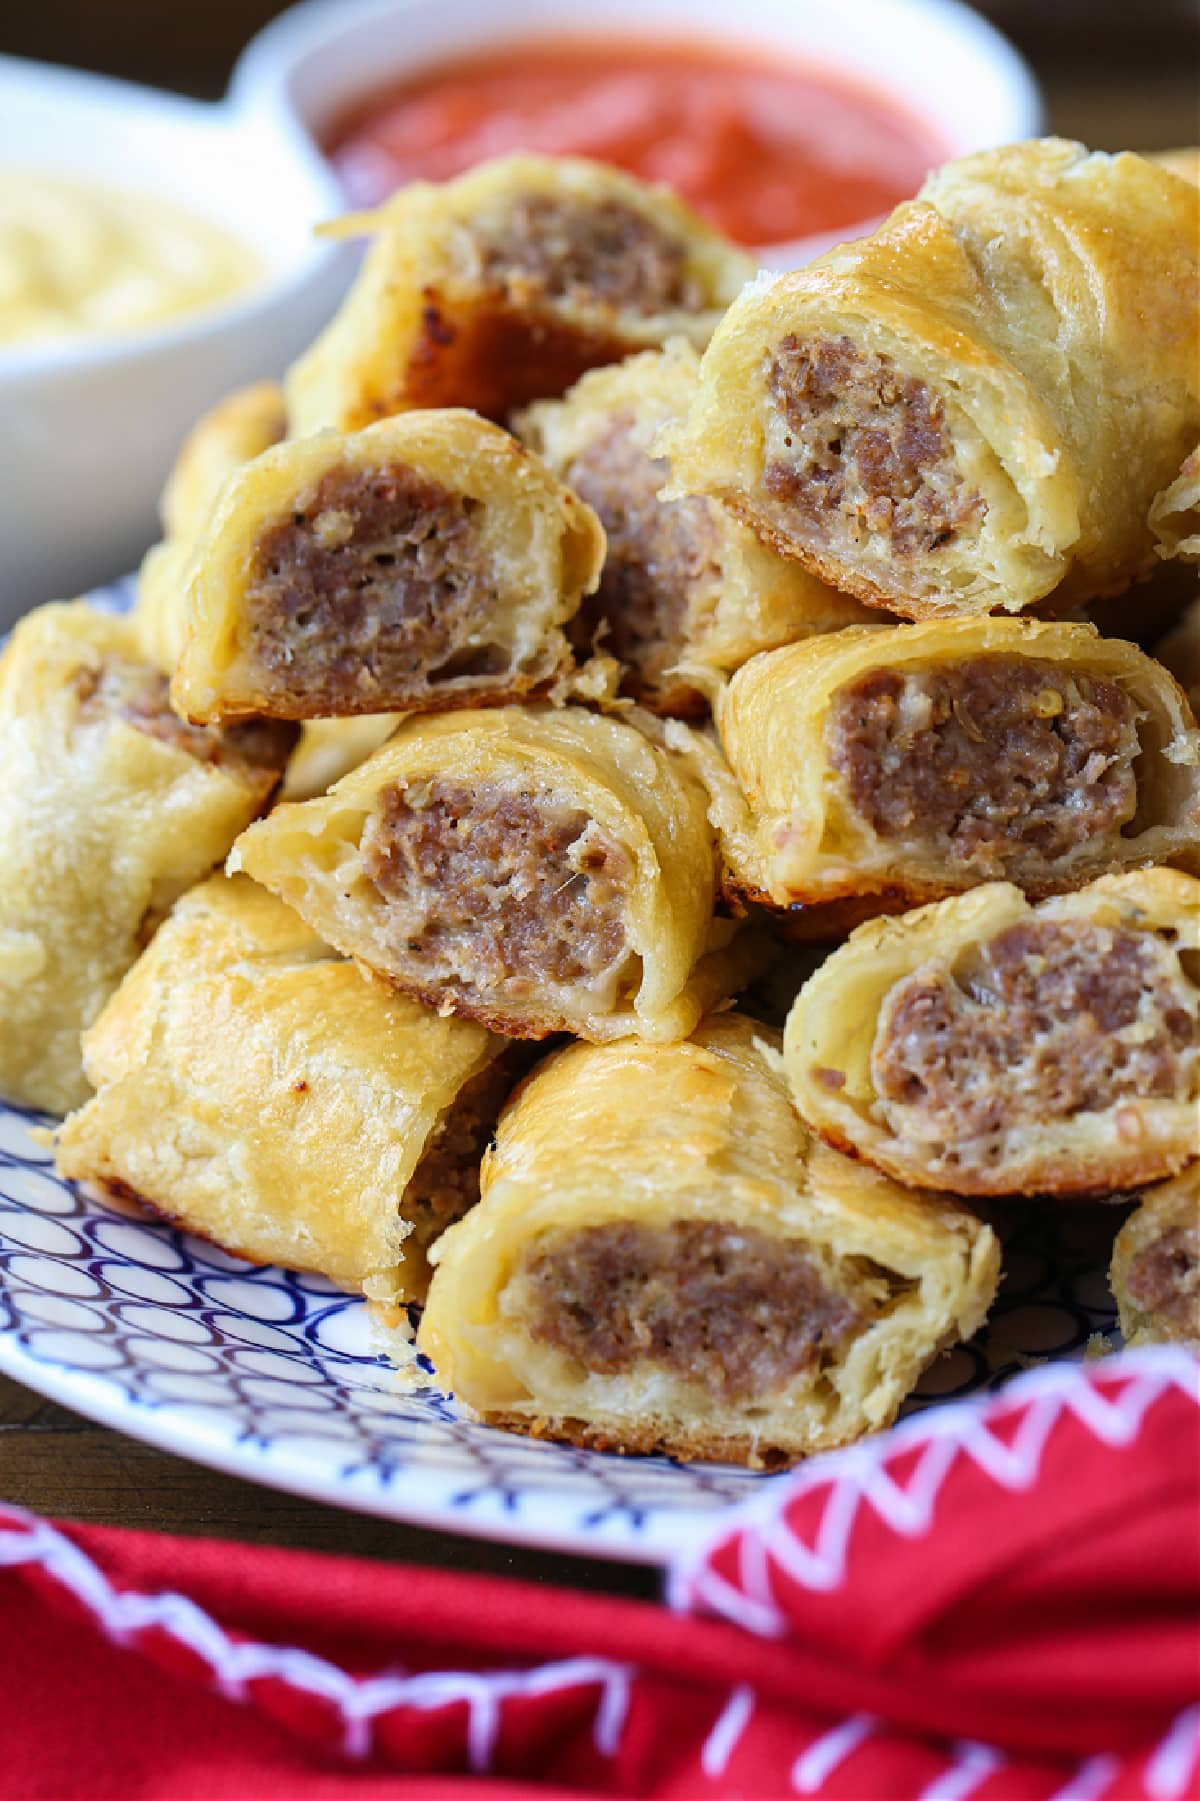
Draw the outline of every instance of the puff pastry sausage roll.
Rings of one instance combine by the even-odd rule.
[[[520,416],[515,428],[556,474],[594,508],[607,534],[607,551],[599,588],[576,616],[573,633],[578,649],[589,648],[602,625],[607,629],[602,645],[626,665],[622,689],[658,713],[706,714],[707,704],[680,665],[718,672],[732,671],[758,651],[863,619],[867,611],[761,544],[751,531],[714,503],[701,497],[666,502],[658,497],[668,475],[667,462],[653,452],[659,430],[685,412],[696,389],[699,358],[693,346],[675,339],[668,346],[586,374],[563,400],[539,403]]]
[[[483,1168],[481,1204],[436,1244],[435,1273],[418,1341],[446,1387],[488,1423],[602,1448],[732,1460],[760,1467],[847,1442],[887,1424],[937,1351],[978,1328],[996,1291],[1000,1253],[991,1230],[955,1204],[931,1195],[914,1195],[814,1142],[797,1119],[765,1045],[774,1035],[746,1019],[731,1015],[708,1020],[691,1041],[664,1048],[634,1044],[570,1047],[535,1072],[507,1111]]]
[[[900,1181],[970,1194],[1106,1193],[1169,1176],[1200,1155],[1200,881],[1178,872],[1158,869],[1102,878],[1081,891],[1031,906],[1016,888],[999,882],[902,916],[861,925],[801,990],[787,1022],[784,1059],[804,1119],[830,1142],[861,1156]]]
[[[1200,1351],[1200,1164],[1194,1164],[1177,1178],[1148,1191],[1116,1237],[1109,1278],[1117,1304],[1120,1326],[1127,1345],[1180,1341]]]
[[[1089,154],[1080,146],[1050,138],[947,163],[872,236],[829,253],[798,272],[759,282],[730,307],[703,361],[699,397],[671,442],[672,495],[704,493],[724,501],[768,541],[847,593],[910,618],[1019,610],[1055,589],[1073,603],[1125,587],[1154,563],[1148,508],[1198,438],[1200,382],[1196,341],[1197,277],[1196,188],[1137,155]]]
[[[1061,891],[1130,865],[1175,859],[1200,861],[1200,736],[1179,686],[1158,663],[1126,642],[1102,637],[1092,625],[991,618],[845,630],[760,656],[737,672],[717,709],[721,741],[741,792],[724,800],[725,848],[733,887],[778,909],[873,895],[888,905],[935,899],[990,879],[1010,879],[1032,896]]]
[[[329,424],[347,431],[412,407],[468,406],[496,420],[531,400],[561,394],[583,371],[684,333],[701,346],[755,265],[665,189],[648,187],[625,173],[591,161],[515,155],[484,164],[444,185],[417,183],[400,191],[378,213],[348,218],[341,230],[375,236],[360,275],[334,321],[290,372],[286,385],[292,430],[303,435]]]
[[[321,799],[280,807],[239,841],[229,861],[281,895],[329,942],[431,1006],[472,1017],[513,1036],[539,1038],[564,1029],[595,1040],[628,1034],[667,1039],[686,1036],[705,1009],[730,992],[738,947],[702,961],[732,930],[712,917],[717,862],[704,791],[683,753],[664,750],[624,720],[567,707],[482,711],[406,721],[389,743]]]
[[[289,908],[244,878],[217,877],[186,894],[85,1037],[86,1068],[98,1093],[59,1130],[57,1157],[60,1173],[134,1195],[173,1220],[254,1261],[315,1270],[386,1305],[420,1299],[427,1283],[426,1247],[477,1198],[479,1158],[512,1082],[509,1047],[473,1023],[440,1017],[371,980],[323,945]]]
[[[432,709],[519,696],[548,683],[570,663],[563,626],[599,578],[605,539],[594,514],[505,432],[465,411],[409,414],[346,436],[330,432],[270,449],[231,477],[196,557],[190,590],[187,636],[173,688],[174,702],[191,718],[204,721],[259,714],[296,719]]]
[[[192,551],[206,528],[219,493],[230,473],[286,436],[286,410],[282,388],[275,382],[263,382],[229,395],[200,419],[181,448],[159,502],[164,538],[147,553],[140,570],[133,618],[144,654],[170,675],[174,672],[182,652],[186,621],[186,594]]]
[[[142,659],[131,621],[78,604],[45,606],[18,624],[0,664],[0,1095],[54,1113],[76,1105],[87,1095],[78,1040],[138,954],[146,933],[180,893],[223,859],[238,833],[265,805],[278,782],[294,733],[284,726],[251,726],[224,734],[185,726],[169,708],[166,677]]]

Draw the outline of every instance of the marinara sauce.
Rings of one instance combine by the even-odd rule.
[[[877,217],[914,192],[927,170],[946,155],[932,128],[905,113],[892,99],[830,72],[717,45],[572,41],[511,45],[498,52],[425,70],[417,79],[369,99],[331,133],[327,146],[353,203],[373,206],[398,186],[415,179],[443,180],[479,162],[514,150],[579,155],[618,165],[649,181],[669,184],[731,239],[749,245],[768,245],[841,229]]]

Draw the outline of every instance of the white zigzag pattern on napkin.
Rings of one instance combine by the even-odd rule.
[[[331,1704],[341,1717],[343,1754],[355,1759],[367,1758],[373,1750],[373,1723],[381,1716],[401,1708],[433,1710],[461,1703],[468,1707],[467,1748],[471,1770],[482,1774],[490,1768],[505,1700],[598,1684],[601,1689],[592,1736],[599,1754],[611,1758],[619,1748],[628,1711],[631,1667],[600,1657],[575,1657],[519,1671],[487,1672],[431,1672],[408,1677],[392,1674],[355,1676],[325,1659],[299,1649],[261,1641],[232,1639],[212,1616],[184,1595],[167,1591],[148,1593],[116,1590],[100,1567],[63,1533],[17,1508],[0,1507],[0,1568],[36,1564],[84,1606],[111,1641],[129,1646],[140,1632],[152,1628],[164,1632],[207,1663],[217,1689],[230,1700],[246,1701],[248,1683],[268,1678]]]
[[[1123,1447],[1136,1440],[1148,1411],[1168,1390],[1179,1389],[1200,1405],[1200,1364],[1188,1351],[1176,1346],[1145,1347],[1092,1365],[1053,1364],[1027,1372],[998,1394],[942,1406],[875,1439],[826,1455],[710,1524],[673,1564],[668,1583],[669,1604],[679,1611],[716,1613],[759,1635],[781,1637],[790,1629],[771,1592],[773,1567],[799,1586],[828,1594],[845,1584],[854,1522],[865,1506],[901,1537],[915,1539],[931,1531],[943,1485],[957,1462],[964,1457],[1010,1493],[1027,1490],[1037,1482],[1046,1445],[1060,1417],[1071,1414],[1104,1444]],[[820,1488],[828,1491],[814,1543],[805,1542],[793,1531],[788,1514],[798,1498]],[[714,1552],[737,1537],[738,1581],[732,1583],[710,1566]],[[888,1466],[916,1447],[923,1449],[901,1488]],[[1018,1416],[1015,1433],[1007,1443],[990,1429],[989,1419],[1010,1424]],[[1120,1382],[1119,1392],[1109,1396],[1100,1387]]]

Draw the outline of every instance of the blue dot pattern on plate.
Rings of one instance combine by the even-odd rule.
[[[686,1522],[747,1494],[761,1477],[656,1458],[622,1458],[508,1436],[468,1421],[432,1385],[404,1391],[371,1338],[366,1306],[317,1276],[254,1267],[135,1208],[97,1199],[57,1177],[34,1117],[0,1106],[0,1369],[122,1429],[256,1480],[358,1508],[462,1530],[656,1561],[670,1552]],[[1045,1206],[1014,1208],[1007,1221],[1006,1280],[987,1330],[935,1363],[910,1406],[918,1408],[993,1385],[1037,1358],[1080,1355],[1091,1333],[1112,1329],[1113,1309],[1103,1274],[1120,1209]]]

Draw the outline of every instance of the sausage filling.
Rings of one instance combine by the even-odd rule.
[[[296,727],[282,722],[258,720],[222,729],[188,724],[170,708],[168,677],[151,666],[115,656],[78,670],[74,685],[79,701],[79,719],[84,725],[119,720],[201,763],[227,770],[245,780],[251,787],[262,787],[264,798],[275,786],[296,740]]]
[[[384,900],[391,969],[396,978],[420,991],[446,991],[476,1005],[481,1017],[500,1019],[515,1036],[526,1022],[536,1037],[558,1028],[558,1022],[544,1023],[557,988],[561,1005],[612,1004],[629,961],[624,912],[633,867],[627,854],[578,807],[484,782],[472,788],[444,778],[386,788],[362,837],[363,869]],[[533,1021],[521,1022],[518,1010],[533,997],[538,1008]],[[505,1008],[516,1005],[518,1017],[509,1021]]]
[[[520,1271],[523,1316],[534,1340],[560,1348],[594,1374],[618,1376],[649,1362],[703,1389],[713,1400],[728,1404],[769,1396],[831,1352],[865,1322],[863,1308],[826,1284],[816,1263],[800,1245],[726,1222],[684,1221],[661,1227],[622,1221],[558,1234],[525,1259]]]
[[[1133,766],[1139,751],[1137,707],[1122,687],[1054,662],[993,654],[964,662],[872,671],[841,689],[833,698],[826,734],[831,762],[844,779],[853,808],[881,839],[906,843],[979,879],[1018,873],[1029,875],[1085,849],[1092,855],[1134,817],[1138,798]]]
[[[1200,1225],[1174,1227],[1140,1251],[1130,1263],[1126,1283],[1129,1295],[1139,1309],[1173,1337],[1200,1339]]]
[[[501,1109],[518,1076],[512,1053],[503,1053],[465,1083],[430,1138],[404,1193],[404,1213],[414,1224],[410,1242],[422,1251],[479,1200],[480,1164]]]
[[[697,603],[714,597],[721,577],[716,528],[709,502],[696,498],[666,503],[656,498],[669,473],[667,461],[648,456],[635,440],[633,414],[621,413],[580,454],[565,472],[565,480],[599,515],[607,536],[607,553],[598,592],[584,602],[575,627],[577,645],[589,647],[602,621],[609,627],[605,644],[628,668],[624,689],[651,702],[686,648],[689,620]]]
[[[1196,1097],[1200,1080],[1200,993],[1187,979],[1174,947],[1154,934],[1077,921],[1028,920],[1006,929],[953,970],[935,959],[894,986],[881,1009],[870,1064],[883,1115],[894,1135],[945,1150],[962,1163],[983,1158],[1006,1134],[1035,1123],[1065,1121],[1137,1098],[1186,1102]]]
[[[648,317],[675,310],[700,310],[705,303],[700,284],[688,274],[686,244],[634,209],[614,199],[586,205],[545,194],[528,194],[518,199],[495,225],[477,222],[472,232],[482,280],[518,308],[558,301],[579,307],[598,306],[625,310]]]
[[[944,403],[924,382],[901,374],[888,357],[860,350],[849,338],[801,340],[791,333],[782,339],[768,367],[768,394],[777,417],[763,479],[768,494],[782,506],[797,537],[838,555],[875,557],[887,562],[922,557],[965,535],[977,535],[986,508],[980,495],[968,487],[958,468],[946,426]]]
[[[481,548],[480,502],[453,492],[402,464],[379,469],[330,469],[287,518],[266,531],[256,547],[247,592],[251,655],[313,712],[382,712],[422,698],[436,682],[441,687],[475,687],[508,669],[510,652],[479,640],[494,605],[494,577]]]

